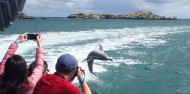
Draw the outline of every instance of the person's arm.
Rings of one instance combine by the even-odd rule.
[[[18,47],[18,45],[14,43],[11,43],[11,44],[4,57],[0,64],[0,75],[2,75],[4,71],[4,67],[7,60],[9,58],[14,55]]]
[[[82,73],[80,66],[77,71],[78,71],[77,74],[78,72],[77,76],[79,81],[81,85],[83,94],[92,94],[92,93],[88,85],[84,80],[84,78],[83,71]]]
[[[7,60],[9,58],[14,55],[18,47],[18,44],[21,43],[26,40],[26,34],[28,33],[25,33],[23,34],[17,38],[15,42],[13,44],[12,42],[4,57],[0,64],[0,75],[2,75],[4,71],[4,67]]]
[[[42,46],[42,38],[40,34],[37,36],[37,40],[36,40],[38,47],[36,50],[36,63],[35,63],[33,71],[31,76],[30,77],[32,78],[30,82],[32,84],[34,85],[32,86],[35,86],[39,79],[42,77],[44,69],[43,65],[44,59],[44,50]]]
[[[85,82],[84,81],[81,85],[83,93],[84,94],[92,94],[90,89],[87,83]]]

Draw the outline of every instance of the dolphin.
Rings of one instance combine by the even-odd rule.
[[[87,61],[88,65],[89,71],[96,76],[93,72],[93,63],[95,59],[100,60],[102,60],[107,61],[105,60],[114,61],[106,55],[103,51],[103,49],[102,45],[99,44],[99,50],[95,50],[90,52],[85,60],[84,60],[81,62]]]

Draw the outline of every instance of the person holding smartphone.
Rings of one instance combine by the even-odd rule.
[[[78,62],[74,56],[69,54],[62,54],[58,59],[55,67],[56,71],[54,74],[49,74],[42,77],[38,82],[34,90],[33,94],[92,94],[90,89],[87,83],[84,78],[84,73],[82,71],[81,67],[78,67]],[[82,92],[80,92],[71,82],[75,79],[73,78],[78,77],[79,82],[82,88]]]
[[[0,94],[32,94],[36,84],[38,80],[42,77],[44,69],[43,65],[44,61],[44,50],[42,46],[42,38],[41,34],[38,34],[36,37],[37,46],[38,46],[36,50],[36,62],[32,72],[31,76],[27,76],[28,71],[27,70],[27,64],[25,60],[22,56],[18,55],[15,55],[15,53],[17,49],[19,44],[27,40],[27,37],[28,33],[24,33],[17,38],[15,42],[11,44],[3,59],[0,64]]]

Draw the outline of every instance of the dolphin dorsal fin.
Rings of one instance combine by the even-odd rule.
[[[101,44],[99,44],[99,50],[102,51],[103,51],[103,48]]]

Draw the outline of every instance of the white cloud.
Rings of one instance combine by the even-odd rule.
[[[176,16],[179,18],[188,18],[190,17],[190,13],[188,11],[190,8],[190,1],[188,0],[142,0],[27,0],[23,11],[30,15],[37,16],[62,16],[64,17],[69,15],[69,14],[82,12],[83,13],[103,13],[120,14],[124,14],[128,12],[135,11],[150,11],[156,14],[166,16]]]
[[[67,16],[72,13],[82,12],[87,9],[88,5],[89,4],[85,4],[90,1],[88,0],[83,0],[79,2],[79,0],[27,0],[23,11],[30,15],[35,16],[54,16],[59,17],[59,16],[63,17]]]
[[[152,3],[144,2],[148,4],[145,4],[150,6],[147,8],[142,8],[142,9],[151,11],[155,13],[158,13],[159,15],[172,16],[176,16],[182,18],[186,18],[190,17],[190,13],[188,13],[188,9],[190,9],[190,1],[186,0],[180,0],[182,1],[176,0],[167,0],[167,2],[163,3]]]

